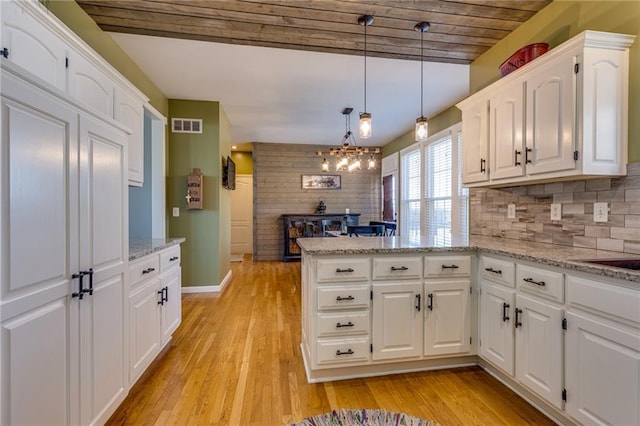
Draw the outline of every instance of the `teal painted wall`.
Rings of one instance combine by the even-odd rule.
[[[151,176],[151,158],[152,154],[151,131],[151,121],[145,114],[144,119],[144,162],[145,166],[144,171],[144,186],[140,187],[129,186],[129,239],[131,240],[152,238],[152,192],[153,184]]]
[[[167,203],[170,211],[172,207],[180,207],[180,217],[168,217],[169,237],[186,237],[182,250],[183,280],[183,287],[219,285],[230,269],[230,198],[229,191],[223,188],[221,183],[222,169],[222,159],[230,155],[230,125],[218,102],[176,100],[170,99],[169,104],[169,117],[203,119],[203,134],[186,134],[170,133],[168,147]],[[200,168],[204,176],[203,187],[203,210],[186,210],[186,178],[193,168]]]

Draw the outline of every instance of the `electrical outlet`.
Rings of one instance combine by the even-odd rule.
[[[180,211],[179,207],[173,207],[172,210],[172,216],[175,217],[179,217],[180,215]]]
[[[516,217],[516,205],[514,204],[508,204],[507,214],[507,218],[510,219],[515,219]]]
[[[562,204],[558,203],[553,203],[555,204],[551,204],[551,212],[550,219],[553,220],[561,220],[562,218]]]
[[[594,222],[607,222],[608,220],[608,203],[604,202],[595,202],[594,205],[593,218]]]

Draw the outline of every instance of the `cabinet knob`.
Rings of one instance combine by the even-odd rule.
[[[4,57],[5,59],[9,57],[9,50],[6,48],[2,48],[4,49],[0,50],[0,56]]]

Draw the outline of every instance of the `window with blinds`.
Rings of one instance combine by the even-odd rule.
[[[443,246],[459,243],[464,244],[468,243],[468,189],[461,187],[461,177],[462,145],[460,124],[458,124],[430,138],[424,144],[416,144],[401,154],[402,162],[401,177],[401,234],[417,240],[421,235],[426,236],[430,245]]]
[[[400,234],[411,239],[419,239],[421,235],[421,220],[422,166],[421,151],[420,146],[416,145],[401,153],[401,204],[400,208],[401,220],[401,225]]]

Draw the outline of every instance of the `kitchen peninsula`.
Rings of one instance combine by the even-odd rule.
[[[614,252],[473,236],[467,241],[458,241],[442,246],[433,246],[426,240],[400,237],[338,238],[297,239],[302,251],[302,352],[309,382],[313,382],[479,364],[561,424],[577,420],[582,423],[594,422],[596,415],[613,423],[637,424],[640,417],[637,402],[640,398],[637,380],[640,366],[640,272],[583,262],[589,259],[627,259],[633,256]]]

